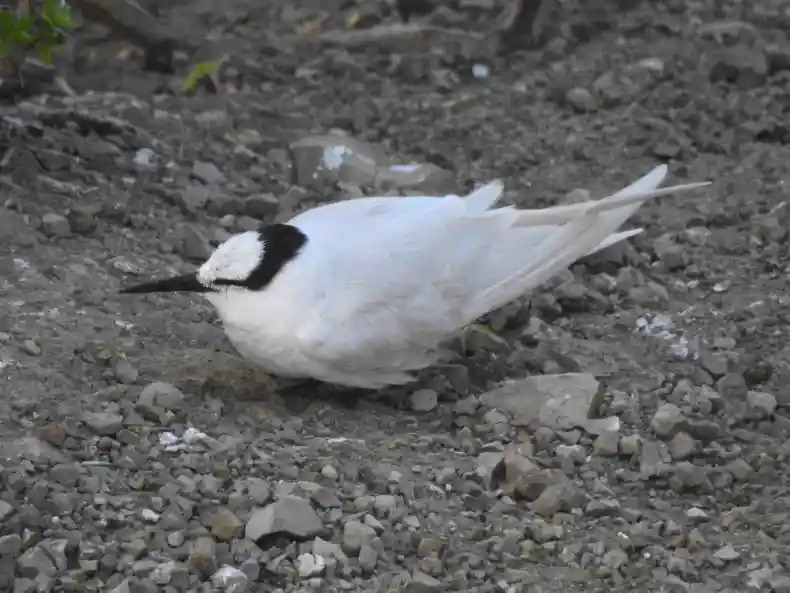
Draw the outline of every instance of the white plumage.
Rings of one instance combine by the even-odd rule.
[[[241,355],[270,373],[284,377],[311,378],[340,385],[368,388],[407,383],[414,379],[413,372],[435,363],[439,343],[484,314],[526,294],[580,258],[642,231],[617,229],[649,198],[704,186],[706,182],[658,189],[668,170],[663,164],[626,188],[604,199],[543,209],[494,208],[504,189],[498,180],[461,197],[371,197],[329,204],[304,212],[288,222],[307,238],[296,255],[282,266],[265,287],[256,290],[220,282],[224,279],[237,281],[251,274],[273,247],[256,231],[236,235],[221,245],[196,274],[207,298],[216,308],[229,338]]]

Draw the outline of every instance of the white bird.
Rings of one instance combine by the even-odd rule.
[[[617,232],[621,225],[648,199],[708,185],[704,182],[658,189],[668,170],[662,164],[628,187],[603,199],[539,209],[494,206],[504,192],[501,181],[493,181],[464,196],[368,197],[323,205],[294,216],[287,224],[275,224],[234,235],[221,244],[196,272],[126,288],[123,293],[200,292],[216,309],[229,339],[242,356],[271,375],[294,379],[314,379],[342,386],[375,389],[412,382],[415,372],[438,362],[439,344],[485,314],[523,296],[581,258],[641,232],[642,228]]]

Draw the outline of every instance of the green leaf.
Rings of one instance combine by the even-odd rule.
[[[39,43],[35,46],[41,59],[48,65],[52,65],[53,57],[53,46],[49,44],[45,43]]]
[[[219,69],[219,64],[215,61],[205,61],[203,62],[196,63],[186,77],[184,84],[184,90],[188,92],[194,90],[197,86],[200,80],[207,76],[212,76],[217,74]]]
[[[4,35],[8,32],[16,31],[17,26],[17,20],[15,16],[12,12],[5,10],[0,11],[0,30]]]

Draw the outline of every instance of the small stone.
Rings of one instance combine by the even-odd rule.
[[[682,411],[675,405],[670,403],[664,403],[658,408],[651,421],[651,427],[654,433],[660,437],[669,437],[673,435],[684,418]]]
[[[328,558],[333,559],[346,567],[349,563],[349,559],[348,557],[339,544],[327,541],[317,536],[313,542],[313,553],[324,558]]]
[[[74,232],[85,235],[92,233],[97,228],[97,215],[100,209],[87,205],[73,205],[70,209],[67,215],[68,222],[71,229]]]
[[[611,431],[607,431],[600,434],[593,443],[593,453],[602,457],[612,457],[618,455],[619,448],[620,436],[618,432]]]
[[[82,415],[82,422],[95,434],[101,436],[115,436],[121,428],[123,423],[123,417],[119,414],[111,412],[87,412]]]
[[[378,560],[378,552],[371,546],[366,544],[361,546],[358,556],[358,562],[364,574],[369,575],[374,571]]]
[[[709,77],[712,83],[722,81],[735,84],[740,88],[746,90],[761,86],[766,83],[768,72],[768,63],[766,55],[761,51],[743,46],[736,46],[720,52],[711,68]]]
[[[557,430],[567,430],[586,427],[591,418],[595,418],[600,407],[602,391],[600,382],[591,373],[567,373],[551,375],[538,375],[504,383],[495,389],[484,394],[480,398],[481,403],[486,406],[508,412],[514,416],[513,426],[529,426],[536,418],[542,426]]]
[[[67,218],[58,214],[52,213],[47,213],[42,218],[42,230],[46,236],[58,238],[69,236],[71,233],[71,228]]]
[[[429,389],[421,389],[414,392],[410,395],[410,405],[412,410],[418,412],[427,412],[435,409],[438,403],[438,394],[436,391]]]
[[[246,536],[255,542],[265,536],[282,533],[297,539],[306,539],[318,535],[323,529],[323,524],[308,501],[296,496],[285,496],[263,508],[254,510],[246,526]]]
[[[214,538],[203,536],[196,539],[193,543],[190,550],[188,558],[188,564],[191,570],[207,578],[216,572],[217,567],[216,546]]]
[[[757,413],[756,415],[762,418],[770,417],[776,411],[777,405],[777,400],[775,396],[769,393],[754,391],[748,391],[746,398],[750,410]]]
[[[280,205],[279,200],[272,194],[260,194],[246,199],[244,205],[244,214],[255,219],[263,219],[274,215],[278,212]]]
[[[208,187],[195,184],[196,185],[190,185],[180,190],[175,200],[182,210],[188,213],[195,213],[204,209],[208,203],[210,192]]]
[[[211,577],[211,584],[215,587],[227,593],[245,593],[249,586],[248,576],[242,571],[234,567],[227,565],[222,565]]]
[[[305,553],[298,556],[296,562],[297,570],[300,577],[304,579],[319,575],[323,572],[326,567],[326,562],[324,558],[318,555],[309,553]]]
[[[167,411],[176,411],[181,409],[185,396],[179,389],[168,383],[157,381],[146,386],[142,391],[136,403],[136,410],[146,418],[152,421],[160,421]]]
[[[575,87],[568,90],[565,95],[565,101],[576,111],[580,113],[587,113],[595,111],[598,107],[596,98],[588,89],[580,87]]]
[[[677,491],[683,491],[697,488],[705,482],[707,478],[707,473],[705,468],[698,466],[686,461],[678,463],[675,467],[675,471],[670,479],[671,486]]]
[[[22,538],[17,534],[7,534],[9,535],[0,536],[0,557],[5,557],[16,558],[19,554],[22,548]],[[0,513],[0,523],[3,519]]]
[[[420,571],[415,571],[412,575],[411,579],[405,588],[404,593],[438,593],[442,588],[440,581],[433,577]]]
[[[225,180],[225,176],[212,162],[196,161],[193,165],[192,172],[192,176],[206,184],[209,185],[217,184]]]
[[[726,562],[734,561],[741,557],[740,553],[730,544],[725,545],[712,554],[717,558]]]
[[[133,367],[130,361],[124,357],[115,356],[112,360],[111,365],[114,377],[119,383],[128,385],[133,384],[136,382],[139,375],[139,371]]]
[[[230,509],[223,507],[218,510],[213,516],[211,523],[211,531],[220,541],[230,541],[240,534],[243,524],[239,519]]]
[[[683,431],[679,431],[672,438],[668,445],[668,449],[671,457],[675,460],[683,460],[688,458],[696,451],[697,447],[696,441],[687,433]]]
[[[41,349],[38,344],[33,339],[27,339],[22,342],[21,349],[24,353],[33,356],[39,356],[41,353]]]
[[[774,575],[770,580],[770,585],[773,593],[790,593],[790,576],[784,575]]]
[[[348,554],[352,556],[357,556],[362,546],[370,544],[376,536],[376,531],[371,527],[361,522],[352,520],[345,523],[344,527],[341,548]]]
[[[192,224],[182,224],[177,231],[178,239],[177,248],[178,252],[184,259],[195,262],[203,262],[208,259],[212,251],[209,240],[205,237],[203,233]]]
[[[755,474],[754,470],[750,464],[741,457],[730,462],[727,466],[727,468],[736,480],[741,481],[747,481]]]
[[[53,560],[42,547],[36,546],[25,551],[17,560],[17,566],[20,576],[28,578],[34,579],[40,576],[53,576],[57,571]]]
[[[333,481],[338,479],[338,472],[332,465],[327,465],[322,468],[321,472],[322,476],[328,479]]]
[[[622,437],[619,444],[621,455],[630,456],[640,453],[642,442],[642,437],[637,434],[624,436]]]

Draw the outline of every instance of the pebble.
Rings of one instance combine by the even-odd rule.
[[[746,397],[747,403],[752,411],[757,412],[758,417],[763,418],[773,415],[777,407],[777,401],[775,396],[769,393],[754,391],[748,391]]]
[[[219,184],[225,180],[225,176],[216,165],[210,162],[202,161],[197,161],[193,164],[192,171],[192,176],[206,184],[209,185]]]
[[[275,502],[254,511],[246,525],[246,536],[255,542],[265,536],[281,533],[294,538],[305,539],[319,534],[323,529],[323,524],[308,501],[296,496],[284,496]]]
[[[605,431],[597,437],[593,444],[593,452],[597,455],[603,457],[612,457],[618,455],[620,440],[620,433],[613,431]]]
[[[427,412],[435,409],[438,404],[438,394],[436,391],[429,389],[421,389],[414,392],[410,395],[410,405],[412,410],[418,412]]]
[[[109,412],[87,412],[82,415],[82,420],[87,427],[95,434],[101,436],[115,436],[121,428],[123,424],[123,416],[117,413]]]
[[[651,421],[651,427],[654,433],[660,437],[670,437],[677,430],[679,425],[684,420],[684,416],[681,410],[675,405],[671,403],[663,403],[655,413]]]
[[[49,237],[59,238],[69,236],[71,233],[71,227],[67,218],[61,215],[53,213],[47,213],[42,218],[42,231]]]
[[[596,111],[598,106],[596,98],[594,96],[588,89],[580,87],[575,87],[568,90],[565,95],[566,102],[576,111],[580,113],[587,113]]]

